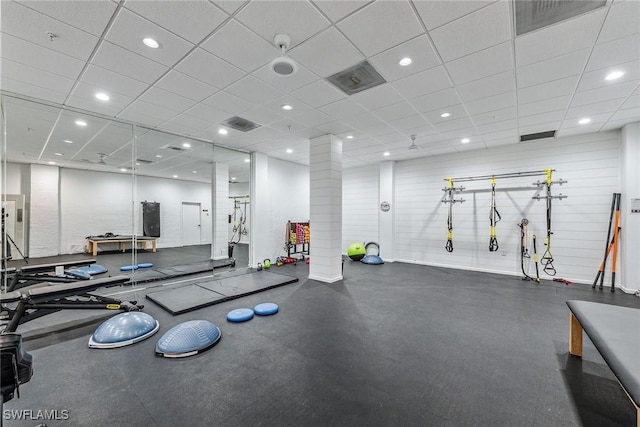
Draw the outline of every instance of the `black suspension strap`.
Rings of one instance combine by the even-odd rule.
[[[447,188],[449,200],[447,224],[448,231],[447,234],[447,240],[445,248],[448,252],[453,252],[453,239],[452,241],[453,233],[453,226],[452,209],[454,201],[454,196],[453,181],[451,178],[447,178],[448,184]]]
[[[537,281],[528,274],[525,268],[525,258],[530,258],[528,251],[528,222],[529,222],[527,218],[523,218],[521,223],[517,224],[521,231],[521,243],[520,248],[521,264],[521,268],[523,275],[523,280],[527,280]]]
[[[536,236],[535,233],[532,237],[533,250],[534,254],[534,261],[536,273],[536,282],[540,282],[540,279],[538,265],[538,256],[536,244]]]
[[[501,220],[501,216],[496,207],[495,191],[495,187],[496,183],[495,176],[492,176],[491,183],[491,205],[489,217],[490,221],[490,229],[489,250],[490,252],[498,251],[499,247],[497,239],[496,228],[496,224]]]
[[[551,175],[552,169],[546,169],[546,215],[547,233],[545,243],[546,249],[540,261],[543,266],[543,270],[547,275],[553,276],[556,274],[556,270],[553,264],[553,257],[551,253],[551,235],[553,234],[551,230],[551,215],[552,201],[551,186],[552,182]]]
[[[248,204],[247,200],[247,196],[244,197],[243,206],[244,204],[243,211],[243,215],[242,213],[240,224],[241,222],[241,227],[240,231],[241,235],[247,235],[248,233],[246,228],[247,212],[247,204]]]

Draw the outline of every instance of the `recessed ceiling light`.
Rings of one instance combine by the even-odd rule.
[[[62,156],[65,154],[61,153],[54,153],[54,155],[58,156]]]
[[[244,159],[245,163],[250,163],[250,158],[246,158]]]
[[[606,75],[605,80],[614,80],[619,78],[623,76],[624,74],[624,72],[620,71],[613,71]]]
[[[468,138],[464,138],[460,141],[463,143],[465,143],[465,144],[470,142],[470,139]]]
[[[53,161],[49,161],[48,164],[50,165],[54,165],[57,163]]]
[[[173,178],[178,178],[178,175],[173,175]]]
[[[87,122],[86,122],[82,120],[76,120],[75,123],[76,125],[84,127],[85,126],[87,126]]]
[[[123,172],[127,172],[127,169],[125,168],[120,168],[120,171]]]
[[[285,104],[281,106],[282,109],[288,111],[293,109],[293,107],[292,106],[288,104]]]
[[[578,123],[582,125],[587,124],[591,122],[591,119],[589,118],[583,118],[579,120]]]
[[[384,152],[383,155],[386,156],[390,156],[390,152]]]
[[[228,134],[228,130],[223,128],[220,128],[218,131],[218,133],[222,135],[226,135]]]
[[[445,112],[440,115],[442,118],[446,118],[451,116],[452,115],[448,112]]]
[[[158,154],[154,156],[157,158],[162,158],[162,155]]]
[[[63,142],[71,144],[74,142],[70,140],[63,140]]]
[[[181,145],[185,148],[190,148],[191,146],[191,144],[186,142],[185,142]]]
[[[348,139],[352,139],[355,137],[353,135],[349,135],[345,137]]]
[[[231,180],[234,181],[236,180],[236,177],[231,177]]]
[[[138,162],[135,163],[136,166],[140,166],[142,164]]]
[[[197,171],[195,170],[192,171],[193,174],[197,174]]]
[[[109,101],[110,99],[110,98],[106,93],[100,92],[98,93],[96,93],[95,96],[98,100],[105,101]]]
[[[290,154],[294,151],[292,149],[288,148],[287,150],[286,148],[286,153]]]
[[[404,57],[406,58],[402,58],[399,62],[399,65],[403,66],[407,66],[411,64],[412,63],[412,59],[408,57]]]
[[[152,38],[144,38],[143,41],[144,44],[149,47],[155,49],[159,47],[160,46],[158,42]]]

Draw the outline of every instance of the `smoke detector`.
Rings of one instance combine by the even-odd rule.
[[[275,73],[281,76],[289,76],[295,73],[298,67],[297,63],[287,56],[286,55],[286,51],[290,45],[290,37],[285,34],[277,34],[274,38],[274,43],[277,48],[281,50],[282,55],[276,58],[271,62],[270,67]]]

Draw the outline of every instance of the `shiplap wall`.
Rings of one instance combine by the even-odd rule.
[[[619,159],[619,132],[613,131],[493,148],[485,150],[423,158],[409,161],[398,162],[396,169],[396,197],[395,250],[396,260],[507,274],[520,275],[520,231],[517,225],[523,217],[529,218],[529,235],[536,234],[538,238],[538,252],[542,257],[546,232],[546,201],[531,199],[537,194],[544,195],[544,188],[539,190],[531,184],[538,180],[544,181],[544,177],[497,180],[496,204],[503,219],[497,224],[497,235],[500,248],[498,252],[488,252],[489,233],[490,181],[467,182],[454,185],[466,187],[466,191],[455,195],[467,201],[453,205],[454,250],[451,254],[445,251],[448,205],[442,202],[445,184],[444,178],[509,173],[554,168],[553,180],[569,180],[565,185],[552,185],[553,195],[564,194],[569,198],[552,200],[552,231],[551,250],[558,277],[589,283],[593,281],[603,255],[611,204],[612,193],[620,190]],[[541,273],[542,278],[550,277]]]
[[[378,201],[379,193],[379,168],[377,164],[365,167],[350,168],[343,170],[342,221],[342,250],[345,254],[350,243],[359,242],[379,241],[379,233]]]

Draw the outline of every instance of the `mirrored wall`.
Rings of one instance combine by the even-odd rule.
[[[122,122],[80,111],[2,94],[2,143],[1,164],[3,223],[3,270],[59,262],[90,261],[107,267],[110,275],[121,274],[121,268],[137,282],[162,273],[170,277],[197,271],[213,270],[231,265],[248,266],[250,183],[250,155],[246,153],[217,146],[211,142],[159,131],[136,124]]]

